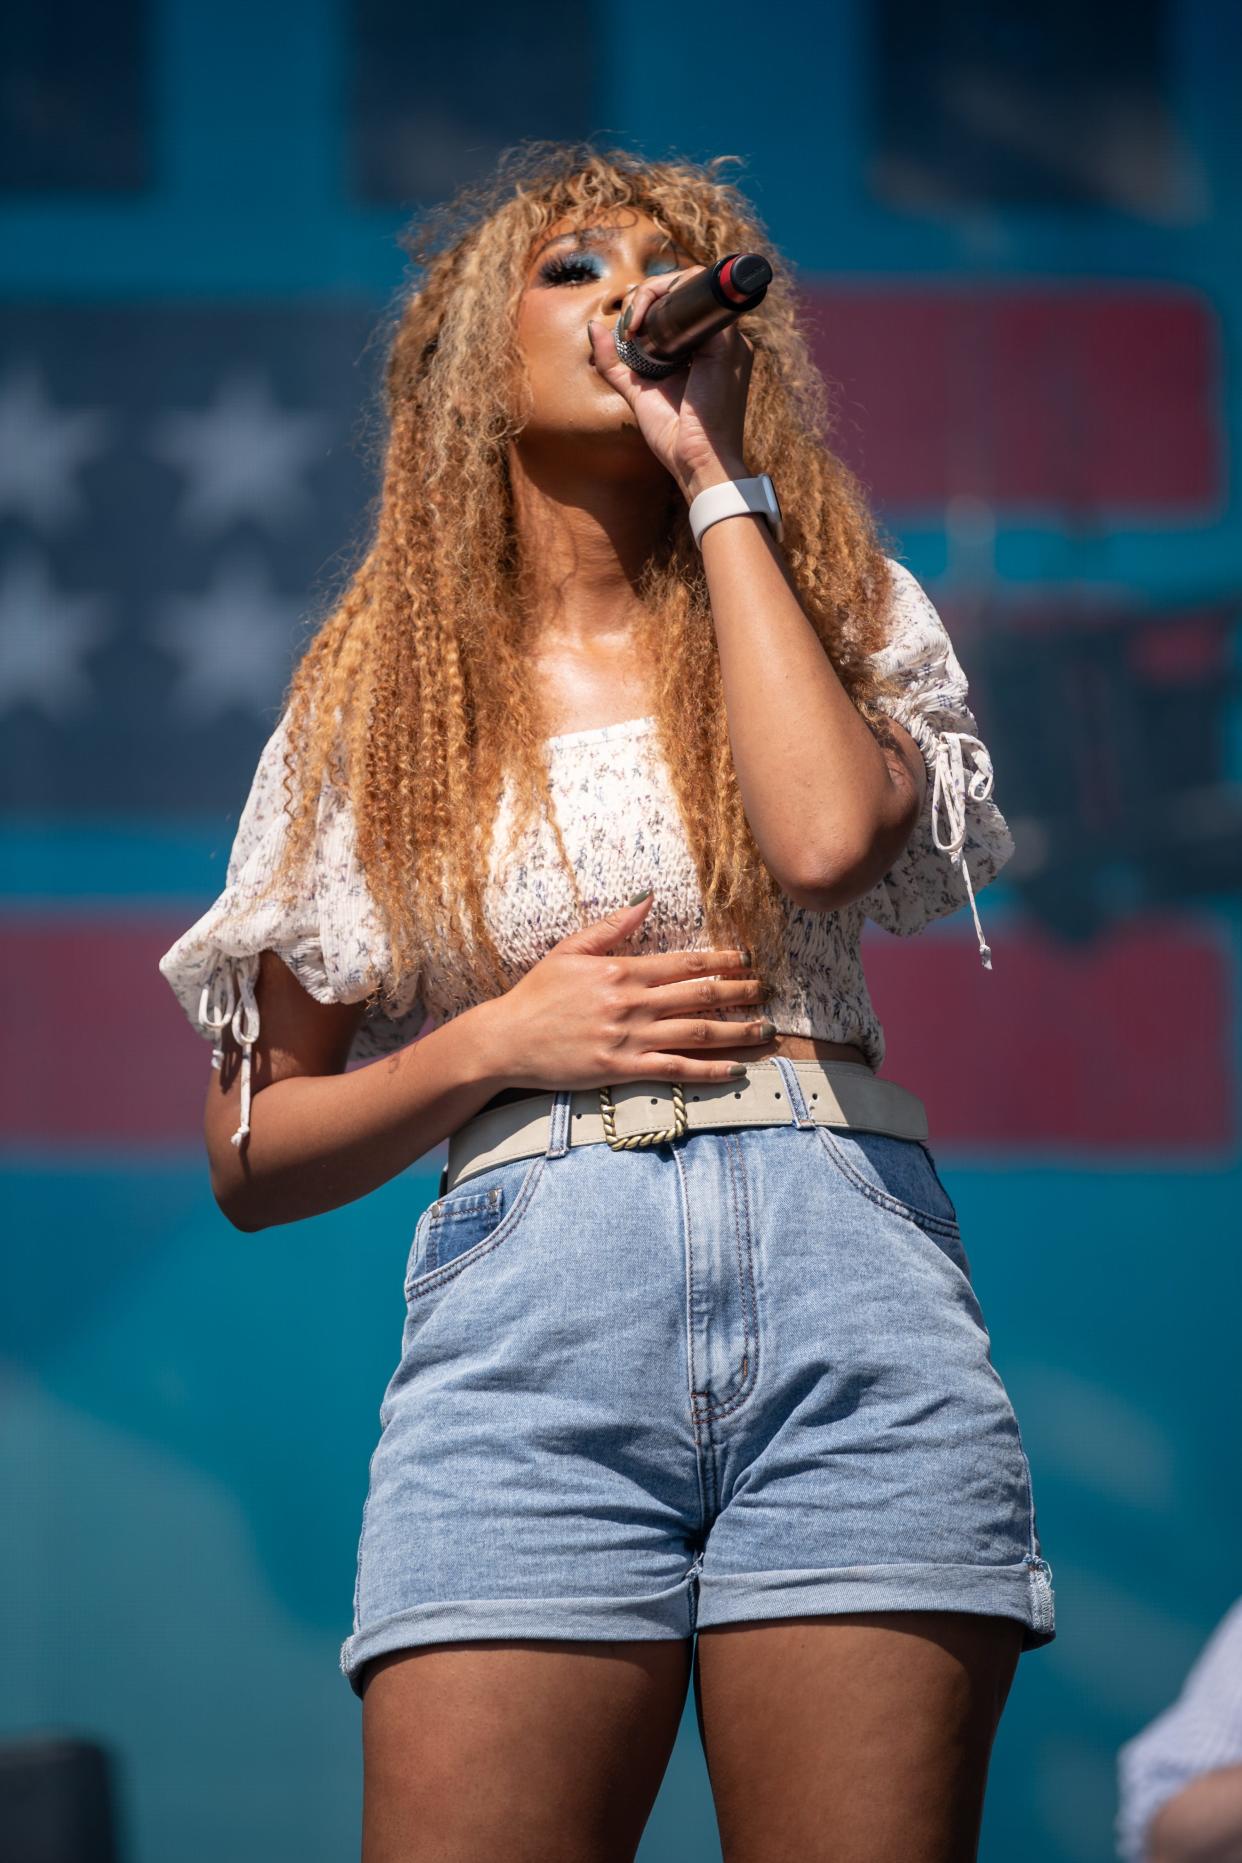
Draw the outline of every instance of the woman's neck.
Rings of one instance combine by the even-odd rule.
[[[653,459],[640,474],[632,468],[606,476],[589,474],[564,455],[555,460],[514,447],[510,456],[515,520],[528,610],[537,629],[586,643],[593,637],[613,634],[642,612],[637,590],[642,569],[666,533],[679,496],[672,481]]]

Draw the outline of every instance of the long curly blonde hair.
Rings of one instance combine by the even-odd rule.
[[[558,220],[634,207],[705,264],[732,250],[762,250],[774,266],[773,284],[744,327],[755,348],[744,435],[747,464],[778,478],[785,523],[783,549],[800,600],[847,692],[878,736],[891,742],[875,696],[888,685],[867,658],[884,644],[891,555],[856,478],[829,448],[828,395],[800,321],[791,272],[754,209],[720,171],[740,157],[654,161],[580,142],[527,141],[505,151],[491,176],[417,217],[399,238],[421,275],[393,313],[386,352],[382,487],[372,536],[344,591],[314,628],[285,694],[288,832],[277,876],[290,892],[303,885],[323,785],[342,784],[355,818],[357,855],[391,947],[392,972],[373,978],[373,999],[395,1000],[428,951],[453,948],[499,993],[516,981],[485,920],[483,901],[492,830],[506,774],[512,779],[515,837],[541,812],[547,817],[580,909],[583,899],[551,808],[542,698],[531,673],[526,576],[519,563],[508,452],[530,413],[529,391],[515,330],[530,257]],[[786,897],[768,870],[746,820],[733,767],[707,586],[682,497],[670,476],[667,524],[639,579],[641,655],[651,669],[651,710],[700,884],[710,945],[748,944],[762,973],[778,984],[784,970]]]

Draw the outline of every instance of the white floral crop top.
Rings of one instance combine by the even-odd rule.
[[[822,913],[786,906],[794,986],[765,1007],[779,1032],[859,1044],[876,1071],[885,1059],[885,1039],[869,996],[858,949],[865,918],[902,937],[970,902],[984,967],[992,967],[974,898],[1014,853],[1009,827],[992,797],[993,767],[967,703],[967,681],[940,615],[912,573],[893,559],[894,627],[875,661],[905,681],[901,701],[885,705],[925,751],[928,779],[922,814],[898,860],[872,890],[843,908]],[[242,1052],[240,1145],[249,1129],[251,1053],[260,1029],[255,987],[261,951],[274,950],[313,997],[322,1002],[361,1002],[390,967],[386,944],[355,853],[351,811],[344,795],[327,791],[321,806],[312,883],[294,910],[259,897],[276,864],[284,829],[283,718],[264,748],[234,838],[223,892],[160,960],[160,968],[197,1030],[214,1041],[213,1063],[221,1063],[223,1031],[230,1029]],[[552,800],[590,917],[601,917],[650,884],[653,903],[628,948],[634,953],[707,946],[701,896],[665,766],[654,750],[654,718],[647,717],[562,734],[549,740]],[[550,829],[541,820],[509,852],[509,794],[502,794],[485,899],[490,930],[521,972],[581,923]],[[387,1053],[472,1006],[487,994],[445,954],[433,953],[417,976],[405,979],[388,1014],[369,1007],[353,1037],[351,1060]],[[718,1011],[724,1019],[751,1020],[753,1007],[739,1003]]]

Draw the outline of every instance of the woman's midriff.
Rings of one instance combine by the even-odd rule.
[[[778,1054],[794,1059],[837,1060],[869,1064],[863,1050],[857,1044],[836,1042],[799,1035],[783,1034],[779,1032],[767,1043],[746,1043],[739,1046],[711,1050],[712,1058],[745,1061],[764,1060]]]
[[[765,1060],[778,1053],[793,1059],[838,1060],[857,1062],[869,1066],[862,1049],[856,1044],[840,1043],[797,1035],[786,1035],[779,1032],[770,1042],[763,1044],[753,1043],[709,1051],[712,1059],[750,1061]],[[540,1089],[518,1089],[501,1090],[479,1110],[486,1111],[511,1101],[528,1097]],[[706,1057],[708,1051],[704,1049],[695,1052]]]

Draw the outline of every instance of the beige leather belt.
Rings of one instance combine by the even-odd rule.
[[[865,1129],[922,1141],[928,1138],[927,1114],[920,1097],[893,1081],[879,1077],[864,1063],[771,1057],[748,1064],[747,1076],[732,1081],[686,1083],[634,1080],[598,1089],[574,1090],[570,1096],[568,1145],[608,1142],[614,1149],[636,1149],[676,1139],[691,1131],[798,1122],[782,1067],[794,1069],[808,1123]],[[438,1194],[443,1196],[466,1179],[493,1166],[547,1150],[554,1093],[526,1092],[501,1104],[488,1104],[450,1136]]]

